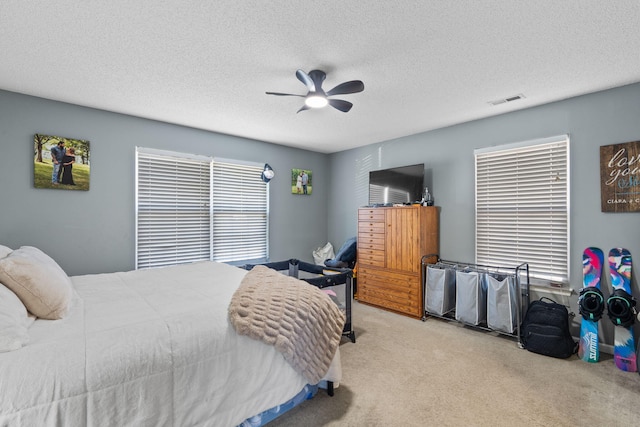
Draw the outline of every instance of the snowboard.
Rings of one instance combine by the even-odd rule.
[[[616,366],[623,371],[632,372],[636,372],[637,368],[634,337],[633,332],[633,325],[627,327],[616,325],[614,327],[614,361]],[[631,295],[631,283],[630,285],[632,262],[631,255],[628,250],[620,248],[614,248],[610,250],[608,259],[610,268],[611,282],[614,291],[617,289],[621,289]],[[609,312],[611,310],[609,305]]]
[[[586,298],[587,303],[580,301],[591,308],[597,304],[603,307],[603,299],[601,294],[591,291],[587,288],[593,288],[600,289],[600,282],[604,259],[604,255],[601,249],[593,247],[589,247],[584,250],[583,255],[583,291],[580,298]],[[598,323],[601,313],[595,319],[593,315],[587,315],[588,318],[582,317],[578,353],[579,358],[586,362],[595,363],[599,361],[599,348]]]

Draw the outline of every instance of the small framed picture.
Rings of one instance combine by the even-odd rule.
[[[34,141],[34,186],[38,188],[88,191],[90,182],[90,141],[50,135],[35,134]]]
[[[601,212],[640,212],[640,168],[638,163],[640,159],[640,141],[632,141],[623,143],[600,146]]]
[[[291,174],[291,180],[292,194],[299,195],[312,195],[312,171],[298,168],[293,168]]]

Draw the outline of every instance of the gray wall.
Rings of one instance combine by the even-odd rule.
[[[424,162],[427,170],[427,183],[441,211],[441,258],[474,262],[474,149],[568,133],[571,138],[570,152],[571,206],[570,229],[571,288],[581,288],[581,253],[586,246],[599,246],[606,252],[613,247],[626,247],[640,260],[640,213],[613,214],[600,212],[599,146],[640,140],[640,83],[512,113],[327,155],[208,132],[6,92],[0,91],[0,140],[4,161],[0,171],[0,195],[2,202],[0,229],[0,244],[15,247],[32,244],[52,255],[70,275],[132,269],[134,264],[134,151],[135,145],[213,156],[271,163],[277,174],[270,184],[271,225],[271,260],[281,260],[293,257],[311,261],[311,251],[328,240],[337,248],[349,237],[356,235],[357,208],[368,203],[368,171]],[[88,140],[92,143],[91,190],[87,192],[34,189],[32,181],[32,145],[35,132]],[[293,167],[311,169],[314,173],[313,195],[308,197],[290,195],[288,178]],[[612,324],[603,321],[605,343],[612,341]],[[557,295],[558,299],[576,309],[576,297]],[[633,277],[634,295],[640,296],[635,273]]]
[[[347,151],[332,154],[330,163],[329,222],[329,241],[338,242],[356,234],[356,222],[357,208],[368,203],[368,172],[372,170],[424,162],[427,173],[426,180],[440,212],[440,254],[442,259],[474,262],[474,149],[562,134],[570,134],[570,267],[571,287],[579,290],[582,286],[582,251],[589,246],[601,247],[606,254],[611,247],[626,247],[636,259],[633,286],[635,297],[640,298],[636,276],[640,273],[640,213],[601,213],[600,201],[599,146],[640,140],[640,84],[635,84],[566,100],[499,116],[423,133]],[[577,312],[577,297],[556,295],[555,298],[569,305]],[[607,343],[611,342],[612,326],[607,319],[604,324]]]
[[[268,162],[277,173],[270,183],[270,255],[272,260],[282,260],[294,257],[312,262],[312,250],[326,242],[327,230],[326,208],[328,155],[219,134],[12,93],[0,90],[0,147],[4,156],[0,172],[0,197],[1,203],[0,244],[14,248],[24,245],[37,246],[50,255],[71,275],[128,270],[134,268],[135,242],[135,147],[140,146],[263,163]],[[89,140],[91,145],[91,187],[89,192],[33,188],[33,137],[37,133]],[[289,181],[292,168],[312,169],[313,173],[313,194],[309,196],[292,195]]]

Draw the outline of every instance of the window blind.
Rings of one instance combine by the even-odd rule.
[[[213,211],[213,226],[212,237],[213,259],[222,262],[245,260],[263,261],[268,259],[268,186],[263,183],[260,178],[264,166],[234,163],[223,160],[215,160],[213,164],[213,182],[212,189]]]
[[[569,279],[569,168],[568,159],[569,137],[563,136],[486,150],[475,150],[476,181],[476,262],[480,264],[513,266],[528,262],[531,276],[548,281],[568,283]]]
[[[211,170],[210,159],[173,153],[137,150],[137,179],[136,268],[146,268],[211,259],[211,228],[210,195]]]
[[[210,157],[185,154],[137,147],[136,155],[136,268],[146,268],[185,263],[202,260],[214,260],[223,262],[244,261],[266,261],[268,257],[268,187],[261,180],[262,165],[241,163],[236,161],[219,161]]]

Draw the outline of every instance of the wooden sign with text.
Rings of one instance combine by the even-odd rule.
[[[640,212],[640,141],[636,141],[619,144],[600,146],[601,201],[601,212]]]

